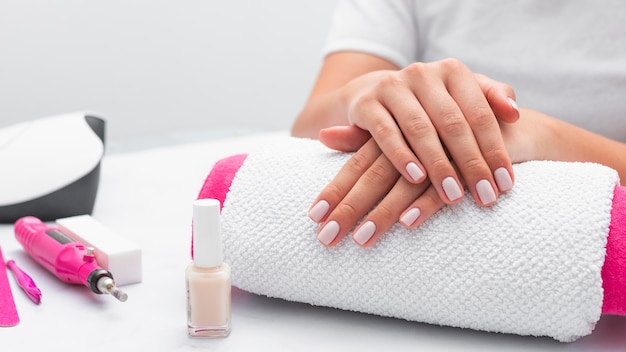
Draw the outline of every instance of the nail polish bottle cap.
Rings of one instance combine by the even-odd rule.
[[[208,268],[220,266],[223,262],[222,245],[220,231],[220,202],[215,199],[199,199],[193,202],[193,223],[194,257],[193,261],[196,266]]]

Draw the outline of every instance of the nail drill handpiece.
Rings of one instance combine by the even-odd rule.
[[[127,295],[115,286],[112,274],[108,271],[100,267],[95,259],[93,248],[87,247],[83,244],[75,241],[57,227],[50,227],[36,217],[28,216],[17,220],[14,225],[15,235],[18,241],[32,258],[62,281],[72,284],[81,284],[90,288],[95,294],[110,294],[121,302],[127,301]]]

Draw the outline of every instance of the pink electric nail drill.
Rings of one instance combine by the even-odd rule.
[[[16,238],[33,259],[64,282],[72,284],[82,284],[90,288],[96,294],[110,294],[123,303],[128,295],[115,286],[112,274],[99,266],[95,259],[93,248],[89,248],[73,239],[56,227],[49,227],[39,219],[31,216],[19,218],[15,223],[14,228]]]

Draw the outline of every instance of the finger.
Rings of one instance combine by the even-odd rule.
[[[324,220],[329,211],[337,205],[348,193],[366,171],[376,160],[380,156],[381,152],[375,141],[371,139],[349,159],[345,163],[330,183],[324,187],[308,211],[308,215],[314,222],[320,222]]]
[[[415,228],[425,222],[429,218],[446,205],[439,196],[435,188],[432,185],[424,192],[409,206],[404,211],[400,216],[400,223],[407,228]]]
[[[430,117],[411,90],[400,92],[389,92],[383,95],[383,100],[386,108],[392,112],[406,139],[426,170],[430,180],[441,185],[437,188],[441,193],[443,198],[450,204],[459,201],[463,194],[457,174],[455,173],[445,149],[442,145],[438,132]],[[377,139],[384,154],[389,155],[385,145]],[[446,95],[445,87],[441,84],[437,84],[442,92]],[[433,99],[425,96],[425,100]]]
[[[349,192],[330,213],[318,232],[318,240],[323,244],[327,246],[332,246],[339,242],[346,234],[350,232],[356,223],[389,191],[400,176],[391,163],[383,153],[379,157],[363,175]]]
[[[464,150],[472,157],[481,159],[480,151],[474,139],[471,129],[456,103],[449,94],[442,80],[441,73],[434,70],[432,65],[426,64],[413,64],[406,68],[404,72],[407,77],[411,77],[410,84],[414,102],[410,110],[404,109],[405,113],[395,107],[402,105],[406,98],[399,95],[388,94],[384,95],[385,105],[392,110],[400,128],[405,135],[409,144],[426,170],[429,178],[445,202],[451,204],[460,201],[464,193],[460,184],[458,175],[454,172],[446,150]],[[489,169],[484,164],[484,173],[489,174]],[[382,145],[381,149],[386,153]]]
[[[414,228],[420,225],[446,205],[446,204],[440,197],[433,185],[432,184],[416,198],[411,205],[406,208],[400,216],[399,221],[405,228]],[[466,182],[461,175],[460,181],[464,188],[466,186]],[[453,162],[453,166],[457,172],[459,172]]]
[[[366,247],[373,245],[382,236],[397,222],[400,216],[406,208],[430,186],[430,182],[427,180],[417,185],[409,183],[405,178],[399,178],[393,187],[377,206],[373,209],[355,230],[352,235],[354,242],[361,246]]]
[[[494,204],[497,199],[497,190],[492,171],[484,157],[478,142],[478,137],[491,142],[490,147],[499,146],[491,141],[498,137],[504,151],[498,124],[477,83],[473,73],[463,64],[455,60],[445,60],[436,64],[440,74],[424,75],[422,84],[414,84],[414,90],[436,129],[447,150],[463,176],[470,186],[471,193],[477,203],[486,206]],[[461,199],[458,190],[460,184],[458,177],[452,178],[454,174],[450,174],[451,164],[444,161],[440,155],[423,155],[418,152],[418,156],[427,169],[430,179],[443,200],[452,204],[448,190],[452,189],[458,197],[457,201]],[[424,159],[430,157],[433,161]]]
[[[492,79],[482,74],[475,74],[477,80],[480,87],[490,106],[494,112],[496,117],[500,120],[507,123],[513,123],[517,121],[520,115],[515,93],[511,86]]]
[[[361,98],[350,111],[350,120],[356,126],[369,131],[380,147],[392,163],[396,170],[402,174],[406,179],[413,183],[418,183],[423,181],[426,177],[425,169],[408,145],[405,140],[402,132],[399,128],[394,118],[386,108],[381,103],[379,99],[381,94],[393,95],[397,92],[403,91],[402,89],[385,80],[380,86],[378,95]]]
[[[468,70],[466,75],[459,74],[451,75],[448,82],[448,89],[450,94],[459,106],[472,131],[482,157],[491,171],[490,175],[485,174],[484,164],[478,160],[478,156],[474,156],[456,150],[463,155],[458,157],[451,151],[457,167],[459,167],[475,199],[482,205],[489,205],[494,204],[497,198],[497,193],[510,190],[513,185],[513,173],[511,161],[502,137],[500,126],[482,90],[471,82],[477,77]]]
[[[347,152],[355,152],[365,144],[371,137],[370,133],[367,131],[355,126],[336,126],[320,130],[319,135],[319,140],[329,148],[340,151]]]

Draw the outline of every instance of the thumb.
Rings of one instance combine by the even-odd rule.
[[[512,123],[516,122],[520,116],[517,104],[514,90],[508,85],[492,79],[482,74],[476,74],[477,81],[496,117],[503,122]]]
[[[334,126],[332,127],[320,130],[319,135],[319,140],[329,148],[340,151],[347,152],[352,152],[356,151],[372,137],[369,132],[358,127],[354,126]]]

